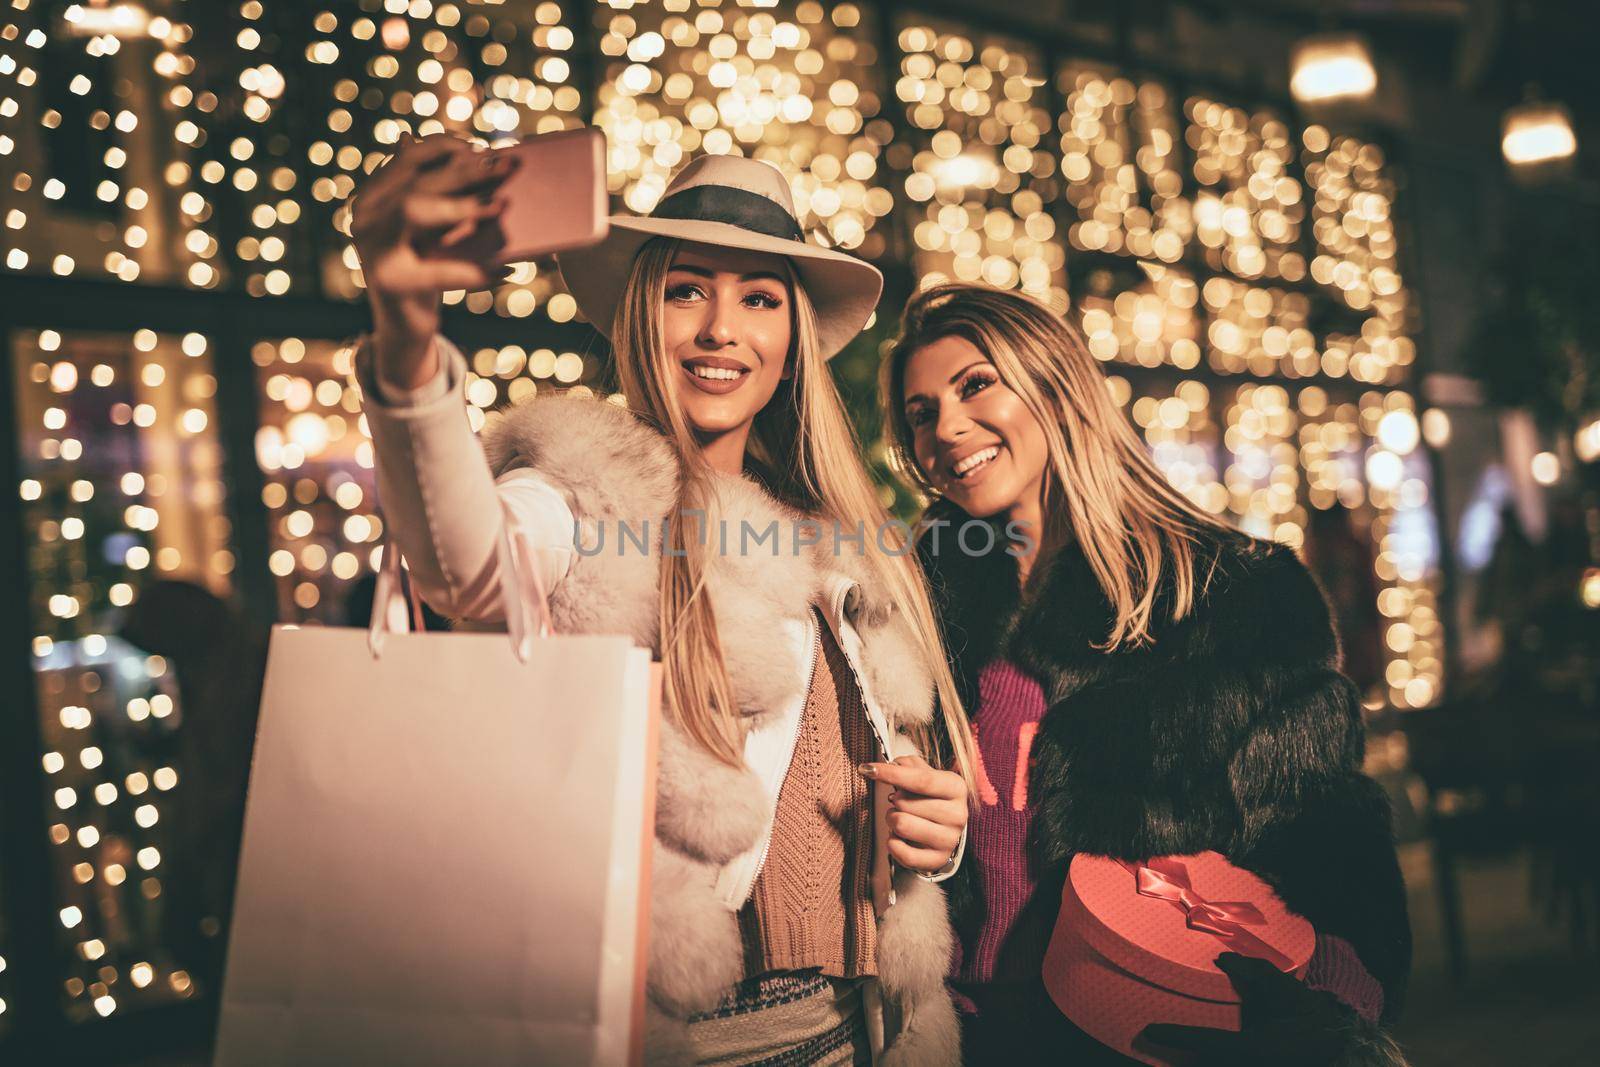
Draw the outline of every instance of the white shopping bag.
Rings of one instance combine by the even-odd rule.
[[[620,1065],[639,1062],[642,1044],[648,857],[653,823],[655,718],[660,692],[648,653],[621,636],[530,636],[526,600],[506,582],[511,634],[385,632],[398,568],[391,544],[375,598],[373,629],[277,626],[272,635],[249,797],[215,1063],[220,1067],[303,1065]],[[511,548],[501,544],[502,572],[514,573]]]

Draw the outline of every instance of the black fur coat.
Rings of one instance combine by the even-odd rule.
[[[1103,652],[1112,612],[1085,558],[1072,546],[1057,554],[1025,604],[1019,594],[1016,564],[999,535],[991,552],[976,557],[960,549],[954,531],[970,518],[943,500],[927,516],[949,521],[935,553],[930,534],[919,543],[964,699],[975,711],[978,671],[994,656],[1005,655],[1040,681],[1049,706],[1033,745],[1029,792],[1037,802],[1029,856],[1041,886],[1060,886],[1072,854],[1081,851],[1129,859],[1214,849],[1268,881],[1288,905],[1322,932],[1346,939],[1384,991],[1386,1021],[1400,1010],[1410,963],[1410,931],[1385,794],[1361,770],[1364,742],[1358,692],[1339,670],[1340,654],[1326,601],[1311,575],[1288,549],[1235,534],[1208,534],[1196,554],[1197,576],[1211,575],[1188,617],[1170,622],[1170,592],[1159,600],[1153,644]],[[981,907],[970,871],[949,884],[953,909]]]

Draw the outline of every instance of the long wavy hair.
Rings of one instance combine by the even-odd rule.
[[[1163,583],[1170,583],[1172,620],[1185,617],[1209,575],[1199,575],[1195,549],[1198,534],[1230,529],[1169,484],[1110,395],[1103,370],[1075,328],[1047,307],[1020,293],[967,284],[944,284],[917,293],[904,308],[900,329],[879,369],[884,433],[891,466],[906,484],[932,498],[939,494],[914,457],[913,433],[903,409],[906,364],[916,351],[947,336],[965,339],[993,362],[1001,381],[1019,396],[1044,432],[1048,455],[1041,506],[1046,528],[1031,577],[1042,575],[1047,555],[1071,537],[1076,540],[1115,614],[1103,648],[1148,643]]]
[[[746,468],[778,499],[808,516],[881,530],[890,521],[862,459],[862,449],[818,346],[816,313],[796,273],[789,267],[793,373],[756,417],[747,447]],[[662,553],[659,602],[665,709],[686,734],[732,765],[743,761],[738,712],[717,635],[714,604],[705,589],[707,545],[684,532],[685,522],[672,522],[672,552]],[[666,279],[679,242],[658,237],[640,249],[625,285],[612,331],[618,384],[632,412],[668,436],[684,461],[677,515],[705,506],[713,489],[695,434],[676,398],[676,365],[663,342],[662,312]],[[972,733],[948,665],[924,576],[910,552],[885,553],[870,534],[865,540],[868,565],[909,626],[934,679],[944,738],[903,723],[930,757],[948,743],[957,771],[972,782]]]

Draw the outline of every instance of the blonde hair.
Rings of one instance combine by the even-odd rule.
[[[1170,570],[1172,620],[1184,618],[1207,578],[1197,577],[1196,534],[1228,529],[1171,486],[1110,396],[1104,373],[1075,328],[1045,306],[1021,294],[974,285],[946,284],[915,294],[903,312],[901,329],[880,368],[884,433],[892,467],[910,485],[933,497],[938,493],[915,459],[913,436],[903,406],[905,367],[916,350],[948,336],[965,339],[992,361],[1002,382],[1018,395],[1043,430],[1048,452],[1042,507],[1046,529],[1033,577],[1043,573],[1044,555],[1068,536],[1074,536],[1115,614],[1103,648],[1148,643],[1163,582]]]
[[[792,375],[755,419],[745,458],[779,500],[806,514],[882,530],[889,520],[863,462],[860,445],[818,347],[816,314],[797,275],[789,268],[793,324]],[[707,546],[683,532],[684,523],[674,521],[672,549],[662,555],[659,617],[666,712],[690,737],[732,765],[742,762],[739,716],[717,635],[714,606],[704,590]],[[672,439],[685,463],[676,514],[703,507],[711,491],[710,475],[693,432],[674,396],[670,360],[662,340],[661,312],[667,275],[679,242],[658,237],[639,251],[620,301],[613,332],[618,383],[633,412]],[[870,568],[909,626],[933,675],[945,735],[958,770],[972,784],[972,735],[948,665],[924,577],[909,550],[894,556],[879,549],[869,534],[865,551]],[[934,754],[938,738],[914,726],[910,731],[923,753]]]

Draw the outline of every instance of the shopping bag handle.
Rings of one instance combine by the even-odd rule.
[[[541,638],[549,637],[553,631],[547,592],[534,560],[532,547],[525,533],[515,531],[509,512],[502,506],[502,522],[496,541],[496,552],[501,582],[501,592],[508,633],[518,660],[525,663],[531,653],[533,636],[529,626],[530,617],[537,611],[536,634]],[[368,646],[374,658],[380,657],[387,634],[393,632],[422,631],[424,627],[422,604],[414,580],[403,576],[400,550],[386,524],[368,629]],[[409,613],[398,616],[390,613],[396,588],[401,586],[406,590]]]
[[[374,658],[379,658],[388,632],[422,631],[424,624],[420,599],[413,582],[403,579],[399,548],[387,531],[385,523],[386,532],[380,548],[380,562],[376,573],[368,631],[368,646]],[[397,616],[392,613],[394,597],[397,586],[404,587],[407,595],[407,612]]]
[[[496,544],[501,580],[501,591],[508,632],[518,660],[525,663],[531,653],[532,636],[528,626],[531,609],[536,608],[538,612],[537,635],[541,638],[548,638],[553,632],[547,592],[533,556],[533,549],[525,533],[515,532],[509,511],[502,501],[502,521],[500,535]]]

